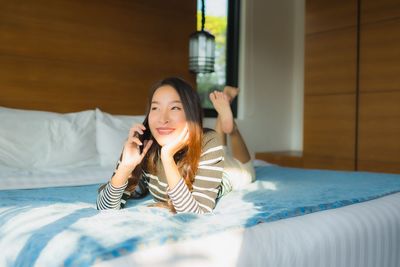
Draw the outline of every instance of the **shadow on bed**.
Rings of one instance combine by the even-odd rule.
[[[86,208],[77,210],[73,213],[63,217],[36,230],[29,238],[19,253],[14,264],[17,266],[33,266],[36,262],[42,251],[48,244],[53,238],[61,232],[67,229],[77,221],[83,218],[88,218],[93,216],[97,214],[96,210],[89,208]],[[80,246],[79,249],[83,249]]]
[[[245,202],[253,203],[256,213],[247,220],[246,226],[252,226],[259,223],[275,221],[286,218],[298,216],[320,211],[337,208],[374,199],[400,191],[400,175],[379,173],[323,170],[308,169],[286,168],[277,166],[257,167],[256,170],[257,181],[248,187],[248,190],[244,190],[242,198]]]
[[[368,207],[370,200],[376,200],[400,191],[400,175],[391,174],[359,172],[296,169],[295,168],[270,167],[256,168],[257,181],[241,193],[243,201],[250,203],[254,206],[255,212],[247,219],[245,232],[244,232],[237,265],[266,266],[266,262],[285,266],[316,266],[312,262],[337,262],[335,251],[339,245],[346,246],[353,249],[354,242],[362,244],[364,238],[370,234],[367,225],[374,222],[378,211],[382,213],[381,217],[388,213],[392,206],[378,206],[369,211],[370,215],[363,214],[364,218],[360,220],[357,214],[357,206],[351,204],[362,203],[363,207]],[[314,213],[318,212],[310,217],[306,216],[291,220],[287,220],[277,223],[278,220]],[[340,258],[347,256],[347,260],[355,260],[342,249],[336,253],[342,253]],[[383,229],[391,228],[391,219],[387,221],[382,221]],[[314,255],[321,251],[326,252],[333,248],[333,255]],[[330,211],[329,210],[342,207],[346,208],[344,212]],[[255,246],[259,249],[256,255],[249,250]],[[353,225],[358,229],[363,229],[360,234],[353,229]],[[275,185],[275,190],[269,189],[271,184]],[[382,265],[367,265],[371,266],[384,266]],[[346,214],[353,217],[349,219]],[[342,229],[345,225],[348,229]],[[354,240],[349,239],[351,235]],[[317,211],[327,211],[322,213]],[[378,239],[383,237],[378,235]],[[394,250],[399,248],[394,246]]]

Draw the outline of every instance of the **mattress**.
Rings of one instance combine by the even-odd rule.
[[[92,165],[94,166],[88,166],[76,168],[70,168],[46,170],[23,170],[4,167],[0,167],[0,190],[11,189],[26,189],[50,187],[71,186],[87,185],[107,182],[112,174],[112,168],[108,166]]]
[[[184,241],[145,249],[108,261],[96,264],[96,266],[203,266],[277,266],[288,267],[299,266],[310,267],[331,266],[374,267],[379,266],[396,267],[400,266],[400,192],[382,198],[343,207],[285,219],[268,223],[262,223],[249,228],[232,230],[211,235],[204,238]]]
[[[99,183],[95,179],[107,180],[110,171],[97,168],[95,173],[91,168],[68,175],[64,173],[46,176],[31,173],[37,187],[47,185],[40,179],[62,181],[62,177],[73,177],[77,180],[84,180],[89,173],[96,183],[91,185],[48,187],[32,189],[0,190],[0,266],[114,266],[118,264],[141,266],[251,266],[399,266],[400,230],[400,175],[372,173],[307,170],[274,166],[256,167],[257,181],[243,190],[229,193],[219,201],[213,213],[205,215],[187,214],[172,215],[165,209],[147,207],[153,201],[150,196],[142,200],[129,200],[126,209],[117,211],[97,211],[94,206]],[[21,185],[18,178],[16,174],[14,182]],[[27,182],[30,177],[21,175]],[[10,182],[8,187],[16,186]]]

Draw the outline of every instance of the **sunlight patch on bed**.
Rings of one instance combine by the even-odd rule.
[[[255,182],[249,185],[246,189],[251,190],[268,190],[277,191],[278,189],[278,185],[276,182],[264,181],[255,181]]]

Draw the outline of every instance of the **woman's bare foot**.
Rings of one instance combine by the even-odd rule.
[[[210,99],[220,118],[221,127],[222,131],[226,134],[230,134],[232,132],[234,128],[234,124],[232,111],[230,105],[230,99],[228,95],[222,92],[217,91],[213,91],[209,96]]]
[[[239,91],[239,88],[230,86],[225,86],[223,92],[223,93],[227,95],[229,99],[229,102],[232,102],[234,98],[238,95]]]

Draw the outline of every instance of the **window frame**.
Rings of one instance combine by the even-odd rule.
[[[240,0],[228,0],[227,28],[226,53],[226,84],[231,86],[238,87],[239,63],[239,43],[240,21]],[[217,117],[217,112],[213,109],[207,108],[203,108],[204,117],[209,118],[213,118]],[[235,98],[231,105],[233,114],[236,119],[237,116],[237,98]]]

